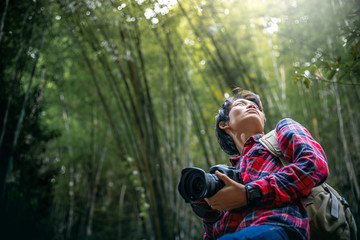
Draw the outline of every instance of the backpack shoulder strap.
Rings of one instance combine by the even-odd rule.
[[[272,154],[280,159],[284,167],[285,166],[289,165],[289,163],[285,158],[282,153],[279,146],[277,138],[277,133],[276,129],[273,129],[273,130],[266,134],[262,137],[259,140],[262,145],[272,153]]]

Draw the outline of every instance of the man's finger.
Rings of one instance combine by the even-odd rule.
[[[227,185],[232,183],[232,179],[231,179],[226,175],[222,173],[217,170],[216,169],[215,173],[219,179],[220,179]]]

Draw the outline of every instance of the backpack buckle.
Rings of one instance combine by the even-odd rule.
[[[349,205],[347,201],[344,197],[340,196],[339,199],[340,201],[346,208],[350,206]]]

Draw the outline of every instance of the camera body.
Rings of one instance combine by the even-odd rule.
[[[240,172],[233,167],[226,165],[215,165],[210,168],[210,173],[206,173],[203,169],[194,167],[184,168],[181,173],[182,175],[180,181],[178,185],[178,190],[180,194],[184,199],[186,203],[196,203],[203,200],[204,198],[213,196],[215,193],[225,186],[225,183],[216,176],[215,171],[217,170],[222,173],[226,175],[230,178],[235,181],[243,184],[243,180]]]

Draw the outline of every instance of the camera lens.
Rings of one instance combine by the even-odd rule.
[[[194,167],[184,168],[181,173],[182,175],[180,181],[178,185],[178,190],[180,194],[184,199],[186,203],[195,203],[203,200],[204,198],[213,196],[219,190],[224,187],[225,183],[216,176],[215,171],[217,170],[225,174],[230,177],[234,180],[240,183],[243,183],[240,173],[236,170],[225,165],[217,165],[210,168],[210,174],[199,168]]]
[[[190,178],[188,182],[189,189],[189,193],[190,199],[194,200],[200,198],[202,197],[200,196],[204,196],[204,193],[206,189],[205,186],[205,182],[204,175],[199,173],[194,173]]]
[[[197,195],[202,193],[204,188],[204,183],[202,178],[197,178],[195,179],[194,179],[191,185],[191,192],[195,194],[193,195]]]
[[[207,196],[205,196],[207,192],[206,174],[202,169],[193,167],[189,167],[191,168],[186,168],[182,170],[182,174],[178,187],[179,192],[183,198],[184,198],[187,203],[192,202],[198,202],[205,198]]]

